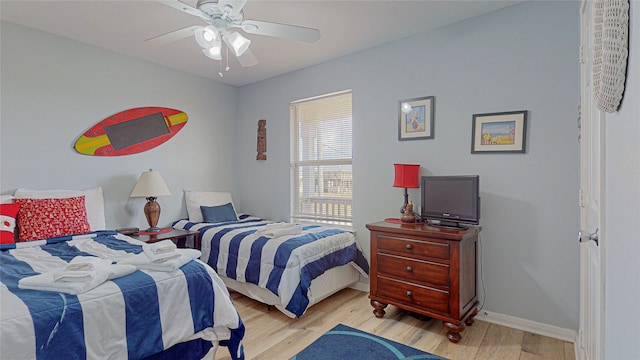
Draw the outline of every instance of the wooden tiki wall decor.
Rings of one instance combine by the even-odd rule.
[[[258,121],[257,138],[257,153],[256,160],[266,160],[268,156],[264,153],[267,151],[266,128],[266,120],[262,119]]]

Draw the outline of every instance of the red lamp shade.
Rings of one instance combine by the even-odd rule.
[[[419,188],[419,176],[420,164],[394,164],[395,172],[395,178],[393,186],[401,188]]]

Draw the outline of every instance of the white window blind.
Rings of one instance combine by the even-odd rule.
[[[347,225],[352,225],[352,194],[353,190],[352,171],[352,97],[351,90],[308,99],[295,101],[290,104],[291,130],[291,162],[292,196],[291,213],[292,220],[297,220]]]

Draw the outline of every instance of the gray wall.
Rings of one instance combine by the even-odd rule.
[[[354,223],[360,243],[369,251],[367,223],[395,216],[402,199],[402,190],[393,188],[393,162],[419,162],[427,174],[480,174],[482,198],[482,266],[487,310],[571,329],[577,329],[578,299],[578,254],[575,237],[578,221],[577,197],[578,187],[577,105],[579,100],[578,31],[578,2],[528,2],[421,35],[238,89],[11,24],[2,23],[2,78],[0,140],[0,191],[6,195],[19,187],[40,189],[105,187],[107,226],[144,226],[143,199],[127,199],[140,172],[150,167],[160,170],[174,195],[161,199],[161,224],[186,215],[181,189],[231,190],[238,208],[264,217],[286,220],[289,210],[289,101],[349,88],[353,89],[354,133]],[[179,135],[152,151],[123,157],[100,158],[77,155],[71,148],[76,138],[97,121],[126,108],[157,104],[187,111],[191,120]],[[470,155],[471,114],[529,109],[526,154]],[[435,140],[397,141],[398,100],[431,95],[436,97]],[[267,119],[268,161],[255,161],[257,120]],[[418,199],[419,191],[411,190],[411,199]]]
[[[237,144],[249,144],[237,148],[239,192],[234,197],[242,209],[273,218],[286,220],[289,212],[289,122],[288,103],[293,100],[345,89],[353,89],[354,145],[354,225],[360,243],[369,251],[369,240],[365,224],[396,216],[402,201],[402,190],[393,188],[393,162],[420,163],[424,174],[479,174],[481,178],[482,213],[482,268],[487,310],[566,328],[578,329],[579,257],[575,239],[579,216],[577,204],[579,164],[577,136],[577,108],[579,101],[579,22],[577,2],[528,2],[431,32],[241,88],[239,94]],[[529,109],[526,154],[470,154],[472,114]],[[435,95],[435,140],[397,141],[398,100]],[[255,137],[258,119],[267,119],[268,161],[255,161]],[[418,201],[418,189],[410,191],[410,198]]]
[[[2,91],[1,96],[1,167],[0,188],[3,194],[12,194],[16,188],[45,189],[84,189],[102,185],[105,198],[107,227],[114,228],[128,226],[148,227],[143,214],[144,199],[128,197],[141,172],[150,168],[160,171],[172,194],[158,199],[162,209],[160,225],[168,225],[173,220],[186,216],[182,190],[187,187],[196,190],[214,188],[233,190],[235,166],[233,156],[236,110],[237,88],[130,58],[45,33],[2,21],[1,42]],[[98,121],[123,110],[140,106],[162,106],[184,110],[190,117],[182,131],[164,144],[150,151],[132,155],[113,157],[92,157],[78,154],[72,149],[76,139]]]

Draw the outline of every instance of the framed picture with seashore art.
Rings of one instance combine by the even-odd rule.
[[[473,116],[471,153],[525,153],[527,113],[525,109],[524,111],[516,111],[496,113],[474,114]]]
[[[434,95],[426,97],[417,98],[399,101],[399,113],[398,138],[400,141],[405,140],[430,139],[434,139],[434,127],[435,99]]]

